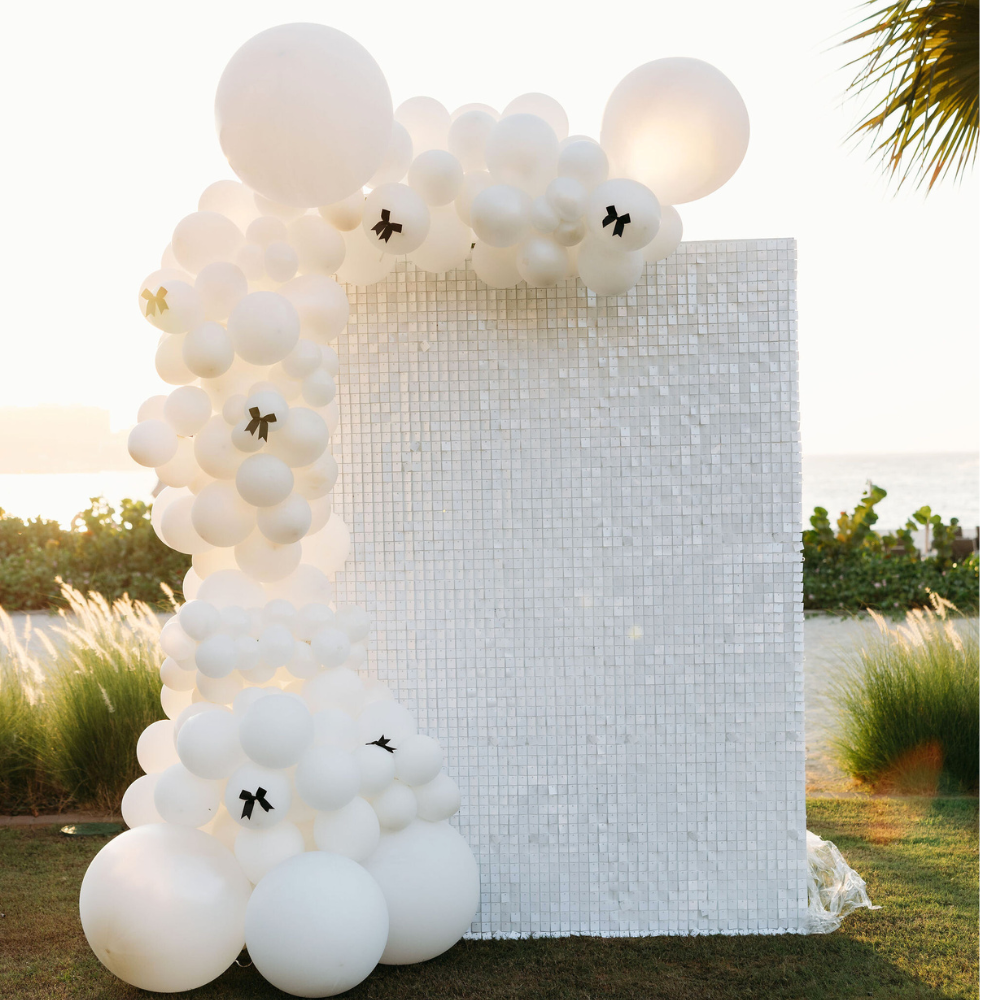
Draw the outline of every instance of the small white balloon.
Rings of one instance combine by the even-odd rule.
[[[246,238],[248,242],[258,246],[264,251],[272,242],[287,242],[288,228],[284,221],[276,216],[264,215],[255,219],[248,227],[246,231]]]
[[[336,811],[321,812],[316,816],[313,831],[318,849],[350,858],[361,863],[374,852],[380,838],[380,827],[378,817],[369,802],[358,796]]]
[[[550,238],[539,235],[530,237],[518,247],[516,262],[518,273],[531,287],[550,287],[565,279],[569,272],[569,263],[566,249]]]
[[[183,360],[183,337],[164,334],[158,344],[154,358],[154,366],[159,377],[165,382],[171,385],[186,385],[194,381],[195,375],[186,365]]]
[[[683,224],[680,216],[674,206],[661,206],[661,215],[659,228],[653,240],[642,249],[645,262],[650,263],[664,259],[672,254],[680,244],[683,236]]]
[[[183,273],[160,270],[149,275],[139,288],[138,301],[140,311],[153,326],[165,333],[176,334],[187,332],[204,320],[204,310],[200,296],[195,287],[185,279]]]
[[[209,602],[221,610],[237,605],[245,609],[262,608],[267,599],[262,587],[237,569],[225,569],[214,572],[206,578],[199,591],[198,598]]]
[[[461,267],[470,255],[472,243],[474,238],[471,230],[458,216],[452,205],[430,209],[431,224],[429,233],[423,244],[411,254],[411,259],[418,268],[431,273],[442,274]]]
[[[320,630],[327,626],[332,626],[335,618],[335,613],[328,605],[316,603],[309,603],[300,608],[296,613],[293,627],[293,631],[297,639],[310,642]]]
[[[421,245],[429,232],[430,218],[427,205],[416,190],[406,185],[395,183],[381,185],[373,190],[366,200],[361,229],[373,247],[396,256],[411,252]]]
[[[488,138],[496,124],[497,115],[478,109],[470,109],[453,118],[448,134],[448,149],[459,161],[465,172],[484,171],[486,167],[485,151]]]
[[[242,270],[234,263],[227,261],[217,261],[206,265],[199,271],[195,282],[195,286],[201,298],[205,316],[210,320],[225,320],[235,306],[248,292],[248,281]]]
[[[439,773],[430,782],[413,788],[417,803],[417,817],[430,823],[448,819],[458,811],[461,805],[461,795],[458,786],[451,777],[443,773]]]
[[[208,265],[219,261],[230,262],[234,260],[237,251],[243,242],[243,234],[232,221],[220,213],[209,211],[200,211],[184,217],[175,228],[170,246],[177,261],[191,274],[197,274]]]
[[[298,762],[313,740],[313,725],[309,710],[301,698],[288,694],[275,694],[254,702],[239,721],[240,740],[244,750],[253,762],[265,767],[276,768],[288,767]]]
[[[257,525],[264,538],[275,544],[288,545],[300,540],[307,534],[312,520],[312,512],[307,500],[299,494],[293,492],[281,503],[272,507],[259,508],[256,515]]]
[[[211,416],[212,412],[211,402],[206,392],[199,387],[189,385],[173,390],[168,396],[164,404],[164,418],[177,435],[192,436],[201,429]]]
[[[299,269],[305,274],[333,275],[343,262],[346,252],[346,245],[340,232],[321,217],[313,215],[305,215],[289,225],[288,238],[298,257]]]
[[[157,532],[154,524],[154,530],[166,546],[189,555],[207,550],[211,546],[195,531],[192,520],[192,509],[196,498],[192,494],[188,494],[170,502],[163,512]]]
[[[480,192],[472,202],[470,213],[472,226],[478,238],[493,247],[502,248],[513,246],[523,239],[530,225],[532,203],[525,191],[507,184],[494,184]]]
[[[219,808],[220,798],[220,789],[217,782],[201,778],[188,771],[180,762],[169,767],[161,773],[154,791],[154,800],[157,811],[167,823],[191,827],[202,827],[213,818]]]
[[[323,407],[333,401],[337,394],[337,383],[333,376],[322,368],[306,376],[302,382],[302,396],[304,401],[312,407]]]
[[[239,674],[234,672],[222,678],[214,678],[210,677],[199,670],[196,674],[196,687],[197,691],[205,701],[218,705],[229,705],[243,686],[243,679]]]
[[[533,200],[531,215],[531,227],[540,234],[552,234],[559,225],[561,221],[552,204],[544,194]]]
[[[588,138],[579,138],[564,145],[560,150],[557,168],[559,176],[576,180],[589,192],[608,179],[609,165],[607,156],[599,144]]]
[[[143,730],[137,741],[136,754],[139,765],[146,774],[158,773],[179,762],[173,739],[173,724],[166,719],[152,723]]]
[[[412,715],[405,707],[396,702],[379,702],[366,708],[358,718],[359,733],[362,742],[367,743],[384,738],[389,740],[393,747],[398,747],[403,740],[416,734],[417,727]]]
[[[352,754],[359,768],[360,779],[359,794],[366,798],[374,798],[387,789],[395,779],[395,767],[391,755],[380,747],[372,744],[365,744],[355,749]]]
[[[402,740],[393,756],[397,779],[410,786],[424,785],[438,775],[443,764],[443,752],[439,743],[430,737],[419,733]]]
[[[549,184],[546,190],[546,196],[561,222],[575,222],[583,216],[587,206],[587,190],[581,182],[572,177],[561,176],[553,179]]]
[[[314,634],[311,643],[312,651],[322,665],[328,668],[339,667],[346,661],[350,653],[351,641],[347,634],[339,629],[332,626],[328,626],[320,629]]]
[[[339,667],[324,671],[306,682],[302,690],[302,696],[311,711],[316,712],[328,709],[337,709],[352,713],[360,706],[364,693],[364,686],[357,674],[345,667]]]
[[[186,633],[192,638],[200,641],[206,639],[218,630],[221,625],[221,615],[213,605],[196,599],[183,604],[177,614],[177,620]]]
[[[294,485],[294,478],[291,470],[286,463],[274,455],[265,453],[252,455],[243,460],[236,474],[236,487],[241,497],[248,503],[256,507],[272,507],[280,503],[288,497]]]
[[[291,244],[281,241],[274,241],[267,246],[264,251],[264,271],[268,278],[277,283],[287,282],[294,277],[299,268],[299,260],[297,252]]]
[[[195,675],[194,671],[181,666],[178,662],[170,657],[166,657],[160,665],[160,678],[165,687],[175,692],[188,692],[193,689],[195,681]]]
[[[500,119],[486,141],[486,162],[490,173],[500,184],[511,185],[524,190],[532,197],[543,193],[548,183],[556,174],[559,151],[558,140],[552,127],[538,115],[518,113]]]
[[[178,444],[177,434],[164,420],[148,419],[140,422],[130,432],[127,445],[130,456],[139,464],[148,467],[155,467],[166,463],[176,455]]]
[[[253,530],[256,517],[256,508],[245,501],[239,494],[232,481],[215,481],[205,486],[195,499],[192,509],[192,522],[200,537],[214,546],[229,548],[244,540]]]
[[[224,374],[232,365],[235,353],[232,341],[226,329],[220,323],[209,321],[201,324],[184,336],[182,347],[182,359],[186,367],[200,378],[215,378]]]
[[[270,453],[284,461],[291,469],[310,465],[319,459],[329,445],[330,433],[325,421],[319,413],[307,407],[294,407],[289,410],[287,418],[281,427],[268,437]]]
[[[253,532],[243,541],[234,547],[234,553],[237,563],[241,570],[251,578],[261,583],[273,583],[289,576],[300,563],[302,547],[300,542],[284,545],[274,543],[263,536],[258,530]]]
[[[326,345],[343,331],[349,319],[350,309],[346,294],[338,281],[325,275],[307,274],[299,276],[281,287],[281,293],[291,302],[299,317],[301,337],[313,340],[320,345]],[[364,240],[367,249],[372,250],[371,244]],[[358,230],[356,236],[363,239],[362,232]],[[289,354],[297,348],[297,343]]]
[[[413,156],[413,143],[407,130],[400,122],[394,121],[392,127],[388,149],[380,165],[367,183],[368,188],[374,188],[382,184],[400,182],[405,175]],[[346,228],[353,229],[354,225]]]
[[[177,753],[181,762],[192,773],[201,778],[214,780],[226,778],[248,761],[240,745],[238,719],[230,709],[213,704],[205,710],[190,716],[181,726],[176,735]]]
[[[143,775],[131,783],[123,795],[120,807],[123,820],[129,828],[165,822],[155,808],[154,793],[159,776],[156,772]]]
[[[403,829],[417,817],[417,803],[413,790],[399,780],[393,780],[385,790],[370,800],[379,822],[382,831],[394,831]]]
[[[166,622],[161,630],[159,638],[159,644],[164,653],[179,662],[183,662],[194,656],[198,643],[188,635],[181,626],[178,619],[174,617]],[[333,616],[331,612],[331,621]]]
[[[446,149],[447,137],[451,122],[451,117],[447,110],[440,102],[430,97],[418,96],[406,100],[395,109],[394,119],[405,128],[412,141],[413,154],[417,155],[428,149]]]
[[[457,157],[444,149],[429,149],[415,157],[409,168],[407,182],[423,199],[427,206],[436,207],[449,204],[458,196],[463,180],[463,168]]]
[[[311,340],[300,339],[290,353],[281,363],[283,370],[289,375],[298,379],[302,379],[321,368],[322,357],[321,348],[319,344]]]
[[[142,403],[139,408],[137,414],[137,421],[141,422],[150,419],[164,420],[163,409],[167,396],[161,394],[149,398]]]
[[[361,780],[360,769],[351,752],[333,746],[314,746],[304,752],[295,770],[295,786],[299,794],[308,805],[317,810],[326,811],[339,810],[350,802],[359,792]]]
[[[222,632],[209,637],[200,643],[194,657],[198,670],[209,678],[219,679],[227,677],[237,667],[238,657],[236,642],[229,634]]]
[[[202,193],[198,202],[198,210],[216,212],[226,216],[243,231],[258,214],[252,190],[238,181],[227,179],[211,183]]]
[[[269,666],[276,668],[283,666],[289,662],[294,652],[295,640],[291,630],[288,626],[283,624],[273,623],[263,629],[258,641],[258,648],[261,661]]]
[[[254,365],[272,364],[282,360],[292,350],[298,337],[300,326],[296,310],[288,299],[274,292],[262,291],[250,293],[239,302],[230,315],[227,329],[232,337],[236,353],[242,358]]]
[[[489,172],[482,170],[468,173],[464,175],[462,186],[454,204],[456,212],[462,222],[471,227],[471,205],[478,194],[495,183]]]
[[[371,622],[370,616],[364,608],[358,605],[341,604],[334,617],[335,626],[345,632],[352,643],[356,643],[366,638],[370,630]]]
[[[333,595],[333,586],[327,576],[318,568],[302,562],[290,575],[268,589],[270,596],[280,596],[289,600],[298,607],[312,602],[329,602]]]

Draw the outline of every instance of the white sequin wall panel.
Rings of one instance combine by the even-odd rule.
[[[636,288],[621,298],[598,298],[576,281],[551,289],[490,290],[469,270],[430,276],[403,262],[378,286],[349,290],[354,314],[339,342],[343,454],[335,502],[354,534],[354,557],[338,584],[338,598],[366,605],[374,619],[372,662],[426,731],[440,739],[465,801],[456,821],[482,866],[482,906],[471,936],[798,931],[806,900],[799,457],[794,241],[686,243],[669,260],[648,267]]]

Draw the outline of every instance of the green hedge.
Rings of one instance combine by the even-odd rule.
[[[805,609],[855,612],[869,608],[891,613],[931,604],[930,593],[936,593],[965,612],[979,612],[979,554],[958,558],[952,555],[960,525],[955,517],[947,522],[924,506],[915,512],[904,528],[883,536],[872,530],[878,519],[875,507],[888,494],[878,486],[871,486],[852,513],[842,512],[834,528],[826,510],[818,506],[809,520],[813,528],[803,533],[803,593]],[[926,530],[931,540],[931,554],[921,559],[910,532]]]
[[[183,577],[190,565],[190,557],[167,548],[152,531],[149,504],[123,499],[119,513],[100,498],[92,498],[90,508],[75,518],[70,530],[63,530],[57,522],[36,518],[26,521],[8,515],[0,508],[0,606],[8,611],[44,609],[65,604],[58,578],[84,593],[97,592],[111,601],[127,592],[132,598],[154,604],[163,603],[162,583],[179,592]]]

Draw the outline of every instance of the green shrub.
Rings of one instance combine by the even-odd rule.
[[[153,604],[162,603],[161,582],[179,592],[184,574],[190,566],[190,557],[167,548],[155,535],[150,522],[150,506],[140,501],[124,500],[118,513],[101,498],[91,498],[91,507],[76,517],[69,531],[63,530],[57,522],[36,518],[26,521],[6,515],[0,508],[0,605],[9,611],[42,609],[66,604],[60,585],[64,581],[83,593],[96,592],[112,602],[126,593],[135,599]]]
[[[869,608],[892,613],[929,605],[932,591],[964,611],[977,611],[979,602],[979,554],[957,560],[951,554],[960,529],[956,518],[946,523],[928,507],[918,509],[904,528],[882,535],[872,530],[878,519],[875,507],[887,495],[885,490],[872,485],[851,514],[842,511],[834,528],[825,509],[818,506],[810,518],[811,529],[803,532],[803,599],[805,610],[829,610],[854,612]],[[934,554],[922,559],[910,533],[923,527]]]
[[[116,811],[126,788],[141,773],[135,754],[137,739],[146,726],[162,717],[157,643],[160,627],[156,614],[145,604],[123,598],[110,605],[99,593],[85,597],[64,583],[60,595],[67,606],[54,643],[41,636],[48,655],[45,665],[28,650],[28,638],[19,641],[8,616],[0,610],[0,661],[3,665],[0,711],[0,811],[36,809],[56,800]]]
[[[879,613],[870,612],[881,630],[876,641],[858,650],[847,676],[832,690],[839,707],[839,734],[833,743],[843,768],[852,776],[880,791],[911,792],[967,792],[979,788],[979,643],[977,631],[969,624],[959,631],[947,616],[949,603],[932,594],[932,609],[912,609],[901,626],[891,627]]]

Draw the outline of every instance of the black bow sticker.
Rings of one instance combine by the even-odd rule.
[[[390,222],[390,210],[386,209],[381,209],[381,219],[371,230],[376,232],[378,238],[388,243],[393,232],[402,233],[402,224]]]
[[[395,748],[392,748],[389,744],[389,738],[383,734],[378,740],[369,742],[367,745],[372,745],[377,746],[391,753],[395,753]]]
[[[252,418],[250,422],[245,429],[253,436],[256,431],[261,441],[267,441],[268,437],[268,424],[276,422],[276,417],[274,413],[261,416],[258,407],[250,407],[249,412]]]
[[[606,227],[612,223],[616,223],[613,232],[614,236],[622,237],[625,225],[631,222],[629,213],[619,216],[616,211],[615,206],[611,205],[606,207],[607,214],[602,223],[602,227]]]
[[[244,801],[241,817],[241,819],[248,819],[252,817],[253,808],[255,804],[259,804],[266,812],[270,811],[273,807],[266,799],[266,789],[258,787],[255,795],[245,789],[240,792],[239,798]]]

